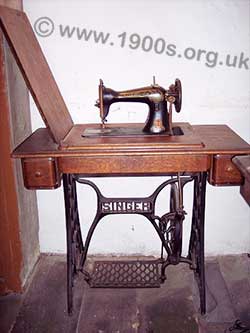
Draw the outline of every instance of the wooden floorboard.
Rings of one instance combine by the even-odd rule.
[[[136,303],[136,293],[135,289],[89,289],[85,292],[77,328],[77,332],[95,333],[117,332],[129,333],[136,332],[137,323],[136,316],[137,312]]]
[[[25,296],[22,306],[12,331],[14,333],[40,332],[43,333],[71,333],[75,332],[84,288],[84,283],[79,275],[75,286],[78,291],[75,295],[74,304],[74,311],[73,315],[69,317],[67,313],[66,300],[66,264],[65,257],[57,256],[42,256],[36,270],[35,275],[27,293]]]
[[[1,297],[0,298],[0,332],[3,333],[8,333],[12,328],[16,320],[16,318],[21,307],[23,297],[22,294],[11,294]]]
[[[86,288],[79,319],[77,332],[97,333],[109,333],[111,332],[128,333],[198,333],[198,326],[195,320],[195,311],[192,300],[192,285],[193,273],[189,270],[187,266],[180,265],[167,268],[167,280],[160,288],[136,289],[94,289]]]
[[[220,269],[228,289],[231,300],[237,317],[246,324],[250,327],[250,257],[246,255],[239,256],[227,256],[227,260],[224,259],[226,258],[220,257],[217,259],[220,264]]]
[[[195,320],[196,314],[193,302],[192,292],[193,272],[189,270],[188,266],[183,264],[176,266],[169,266],[166,270],[166,282],[158,289],[145,289],[137,290],[137,302],[140,313],[140,322],[139,333],[149,332],[152,333],[160,332],[183,333],[198,333],[198,326]]]
[[[250,259],[247,255],[239,256],[228,256],[216,258],[212,260],[207,259],[206,269],[207,287],[207,316],[200,316],[198,312],[199,304],[196,284],[193,278],[193,273],[187,265],[169,266],[166,271],[167,279],[161,288],[151,289],[91,289],[80,274],[76,281],[74,291],[74,314],[69,318],[66,309],[66,260],[65,256],[52,255],[54,256],[43,255],[38,263],[31,282],[26,292],[22,295],[12,295],[0,298],[0,332],[4,333],[63,332],[72,333],[76,332],[83,333],[196,333],[219,333],[233,326],[235,318],[239,318],[247,325],[249,325],[249,300],[250,288],[249,277]]]

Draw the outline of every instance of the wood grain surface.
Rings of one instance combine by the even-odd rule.
[[[67,157],[106,156],[115,155],[117,156],[125,154],[130,155],[153,155],[170,154],[191,155],[189,154],[210,155],[224,154],[231,155],[243,155],[250,154],[250,145],[238,136],[235,132],[225,125],[189,125],[192,129],[193,134],[196,138],[196,144],[189,144],[192,138],[184,136],[183,140],[186,140],[186,145],[182,141],[182,144],[174,143],[174,138],[170,138],[163,136],[153,136],[125,138],[111,138],[107,137],[103,138],[83,138],[81,135],[82,129],[93,125],[89,124],[83,125],[75,125],[72,131],[76,131],[80,134],[76,139],[76,143],[72,142],[72,147],[68,144],[66,149],[58,149],[61,147],[52,141],[46,128],[42,128],[37,130],[26,140],[14,150],[12,156],[17,158],[28,157]],[[62,142],[70,142],[71,135]],[[178,125],[184,128],[186,123]],[[82,144],[78,147],[80,140]],[[129,124],[124,124],[124,126],[129,126]],[[171,145],[168,141],[172,140]]]
[[[44,56],[27,17],[25,13],[15,10],[0,6],[0,25],[10,46],[18,64],[39,111],[54,140],[59,143],[70,130],[73,125],[73,122],[50,69]]]

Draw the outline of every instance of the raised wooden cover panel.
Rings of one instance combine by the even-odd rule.
[[[23,12],[0,6],[0,23],[9,44],[12,49],[13,53],[35,102],[46,125],[49,129],[54,140],[58,143],[63,139],[70,130],[73,125],[73,122],[55,81],[30,24],[27,17]]]
[[[139,134],[135,136],[125,135],[120,137],[118,136],[97,136],[89,137],[84,135],[86,129],[99,130],[102,124],[77,124],[73,126],[71,130],[61,143],[59,148],[64,151],[71,151],[78,150],[85,151],[91,148],[106,149],[113,151],[116,149],[116,151],[125,149],[137,151],[139,150],[143,151],[148,150],[154,151],[159,150],[192,150],[190,149],[200,150],[205,147],[200,136],[195,134],[192,127],[189,123],[174,123],[174,126],[181,129],[183,135],[169,135],[159,134],[143,135],[142,131],[144,124],[140,123],[130,123],[128,124],[125,123],[121,124],[105,124],[106,129],[110,129],[122,127],[130,130],[135,128]]]

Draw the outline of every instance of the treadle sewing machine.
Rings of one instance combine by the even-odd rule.
[[[22,163],[24,183],[28,189],[53,189],[59,187],[63,178],[66,218],[67,240],[67,277],[68,311],[72,312],[73,298],[73,279],[78,272],[82,272],[85,279],[91,287],[116,287],[120,288],[141,287],[159,287],[164,281],[167,266],[185,262],[192,269],[197,280],[200,294],[200,309],[203,315],[206,311],[204,259],[204,218],[206,182],[215,185],[244,185],[243,177],[232,161],[233,156],[250,155],[250,146],[245,142],[226,125],[197,125],[193,126],[188,123],[172,123],[172,110],[173,106],[178,113],[181,109],[181,84],[179,79],[166,90],[155,83],[151,86],[118,92],[106,87],[100,81],[98,106],[100,110],[101,124],[74,124],[56,84],[25,14],[21,12],[0,7],[1,26],[46,126],[37,130],[13,151],[13,157],[21,159]],[[139,214],[144,216],[153,226],[160,239],[162,249],[159,259],[152,261],[117,261],[113,262],[97,261],[92,272],[86,272],[85,263],[90,242],[95,229],[103,217],[112,214]],[[171,177],[162,184],[149,197],[123,198],[115,198],[105,197],[94,183],[85,178],[91,176],[113,176],[152,176],[165,175]],[[106,125],[110,104],[121,101],[143,102],[149,105],[149,113],[145,124],[120,124]],[[97,211],[84,243],[82,239],[78,211],[76,182],[89,185],[95,190],[97,197]],[[185,215],[183,203],[185,184],[193,182],[193,203],[192,222],[188,255],[182,256],[182,226]],[[166,187],[170,188],[170,202],[165,214],[158,217],[155,213],[155,204],[157,196]]]

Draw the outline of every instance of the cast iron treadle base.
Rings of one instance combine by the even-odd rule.
[[[72,313],[73,305],[73,292],[74,278],[78,272],[82,272],[85,280],[91,287],[108,288],[152,288],[159,287],[166,279],[165,269],[170,265],[176,265],[180,263],[186,263],[193,269],[198,283],[200,298],[200,308],[201,314],[205,314],[206,310],[205,277],[204,254],[204,222],[205,210],[206,172],[188,174],[172,173],[171,177],[158,186],[150,196],[130,198],[105,197],[97,186],[91,181],[83,178],[81,174],[63,174],[67,238],[67,288],[68,314]],[[153,226],[161,241],[161,256],[158,260],[102,261],[96,261],[91,274],[84,268],[91,240],[98,223],[106,216],[115,214],[137,214],[145,217]],[[82,240],[78,209],[76,183],[91,186],[97,196],[97,209],[96,214],[86,236],[84,245]],[[182,257],[182,227],[185,214],[183,203],[183,192],[184,186],[193,181],[193,202],[191,232],[187,257]],[[161,216],[156,215],[156,204],[158,195],[167,185],[170,190],[169,210]]]
[[[96,261],[94,264],[93,273],[91,277],[90,286],[93,288],[156,288],[160,287],[159,262],[155,261],[147,261],[144,260],[140,261]]]

